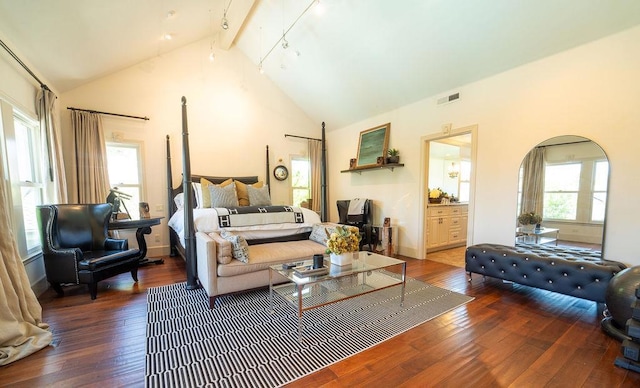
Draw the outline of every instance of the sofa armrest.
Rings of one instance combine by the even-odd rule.
[[[208,234],[201,232],[196,232],[196,239],[197,272],[200,283],[207,293],[208,297],[214,297],[218,294],[217,289],[217,267],[218,263],[216,257],[216,253],[217,249],[215,240],[211,238]]]

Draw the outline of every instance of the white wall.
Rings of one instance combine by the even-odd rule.
[[[417,258],[422,229],[420,218],[421,137],[439,133],[442,123],[453,123],[454,129],[478,124],[475,199],[472,244],[485,242],[512,244],[517,191],[518,168],[525,154],[535,145],[548,138],[560,135],[578,135],[590,138],[602,146],[610,160],[610,180],[604,257],[635,265],[640,264],[635,241],[640,210],[633,199],[640,190],[640,181],[636,170],[640,164],[640,149],[638,137],[640,133],[640,44],[640,26],[621,33],[453,90],[461,95],[459,102],[436,106],[436,96],[328,133],[329,173],[328,179],[330,200],[365,196],[374,200],[376,222],[388,216],[399,229],[399,252]],[[354,174],[343,174],[338,171],[348,168],[349,159],[355,156],[359,132],[385,122],[391,122],[390,147],[399,148],[404,167],[393,171],[377,170]],[[331,219],[337,219],[336,210],[331,207]]]
[[[177,186],[181,179],[182,167],[181,146],[182,142],[181,97],[187,97],[188,123],[192,173],[204,175],[257,175],[264,181],[266,176],[265,146],[269,144],[271,169],[281,160],[289,167],[289,154],[307,154],[305,141],[283,137],[285,133],[320,138],[322,124],[313,122],[264,75],[259,74],[255,66],[238,50],[233,48],[229,51],[218,50],[215,62],[209,62],[209,42],[204,40],[100,79],[60,95],[60,101],[65,159],[71,194],[75,195],[76,186],[74,169],[73,136],[67,106],[139,116],[149,116],[150,122],[104,116],[107,139],[111,139],[113,131],[122,133],[124,140],[143,140],[145,151],[146,200],[150,203],[151,216],[167,216],[166,148],[165,137],[171,135],[173,186]],[[161,244],[147,236],[150,255],[168,253],[168,231],[165,218],[162,225],[152,228],[152,235],[161,234]],[[290,180],[281,182],[271,178],[273,204],[289,203]]]

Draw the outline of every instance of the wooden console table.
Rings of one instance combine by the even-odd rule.
[[[156,258],[152,259],[146,258],[147,246],[144,235],[151,233],[151,226],[158,225],[163,217],[154,217],[156,218],[138,219],[128,219],[111,221],[108,226],[109,231],[110,230],[136,229],[136,238],[140,251],[139,262],[139,266],[143,266],[149,264],[163,264],[164,260],[161,258]]]

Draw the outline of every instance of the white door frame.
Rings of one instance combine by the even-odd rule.
[[[420,185],[420,198],[419,202],[420,206],[421,228],[418,243],[418,259],[427,259],[425,238],[427,226],[426,209],[428,201],[427,200],[428,195],[427,191],[429,164],[429,146],[431,141],[467,134],[471,134],[471,168],[470,187],[468,211],[467,236],[467,246],[473,245],[473,231],[475,208],[475,189],[477,154],[477,149],[478,125],[471,125],[469,126],[453,129],[447,133],[435,133],[427,135],[421,137],[421,162]]]

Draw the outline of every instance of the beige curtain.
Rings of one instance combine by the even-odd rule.
[[[72,110],[71,115],[75,138],[75,144],[77,171],[78,197],[79,203],[87,204],[90,203],[104,203],[109,193],[110,188],[108,175],[106,149],[101,117],[99,114]]]
[[[311,182],[310,183],[312,203],[311,210],[318,212],[321,210],[321,172],[322,154],[321,141],[309,140],[308,142],[310,166],[311,170],[310,175]]]
[[[536,147],[527,154],[523,161],[523,182],[521,204],[520,214],[527,212],[533,212],[542,216],[543,207],[544,187],[544,174],[545,168],[544,161],[545,147]]]
[[[0,216],[0,365],[5,365],[29,355],[49,345],[52,339],[52,334],[48,329],[48,325],[42,322],[42,309],[35,295],[30,287],[30,282],[18,252],[17,244],[13,233],[12,224],[7,211],[1,211]],[[0,209],[11,209],[7,194],[9,190],[8,185],[5,179],[0,179]],[[0,175],[4,177],[1,164],[0,165]]]
[[[57,117],[56,98],[55,94],[45,87],[38,92],[36,107],[41,129],[43,134],[42,139],[43,143],[42,148],[44,151],[47,175],[46,180],[47,194],[46,203],[68,203],[67,189],[59,127],[59,118]]]

